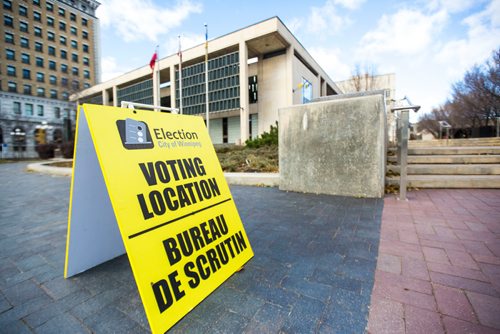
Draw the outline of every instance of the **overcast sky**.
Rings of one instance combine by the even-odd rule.
[[[209,39],[220,36],[277,15],[326,71],[334,81],[348,79],[356,67],[373,70],[378,74],[396,73],[396,94],[400,98],[406,95],[416,104],[422,104],[422,112],[426,112],[445,102],[449,96],[452,83],[462,78],[465,71],[475,64],[481,63],[491,55],[492,50],[500,46],[500,0],[447,0],[413,1],[365,0],[295,1],[291,0],[243,1],[216,0],[208,1],[188,0],[184,1],[148,0],[102,0],[97,12],[100,23],[102,70],[102,80],[106,81],[118,75],[148,64],[157,43],[161,59],[178,51],[178,35],[182,35],[182,48],[187,48],[204,42],[204,23],[208,23]]]

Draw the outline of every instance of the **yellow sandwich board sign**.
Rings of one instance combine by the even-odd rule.
[[[253,253],[202,118],[198,117],[93,105],[83,105],[78,116],[75,158],[71,190],[65,270],[65,277],[69,277],[122,254],[126,250],[151,329],[155,333],[164,333],[250,259]]]

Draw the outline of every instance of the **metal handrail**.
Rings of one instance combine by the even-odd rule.
[[[170,112],[174,114],[178,114],[179,113],[179,109],[178,108],[174,108],[159,106],[150,105],[141,103],[125,101],[121,101],[121,108],[124,108],[135,109],[135,107],[139,107],[144,108],[156,110],[165,110]]]

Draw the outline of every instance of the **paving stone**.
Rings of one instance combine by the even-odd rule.
[[[434,293],[438,307],[438,310],[443,314],[451,316],[465,321],[472,322],[478,322],[474,314],[474,311],[465,294],[461,290],[447,287],[436,284],[434,286]]]
[[[445,315],[442,320],[447,333],[452,334],[460,334],[464,333],[473,334],[498,334],[499,332],[498,330],[491,328],[478,324],[468,322],[451,317]]]
[[[454,276],[449,275],[435,272],[430,272],[431,280],[442,285],[466,290],[485,294],[495,296],[499,296],[499,293],[495,291],[495,290],[491,284],[484,282],[477,281],[466,278]]]
[[[498,298],[487,295],[471,292],[467,292],[470,302],[475,311],[480,323],[486,326],[492,327],[500,330],[500,319],[499,315],[500,307],[500,298]]]
[[[446,264],[428,262],[427,265],[429,271],[437,272],[455,276],[477,280],[487,282],[490,280],[479,270],[469,269]]]
[[[426,261],[431,262],[441,263],[448,264],[450,263],[448,257],[446,253],[443,249],[437,248],[433,248],[424,246],[422,248],[425,258]]]
[[[373,295],[370,308],[368,327],[368,333],[375,334],[387,334],[392,333],[396,334],[405,332],[404,311],[403,304],[398,302],[383,298]]]
[[[20,305],[25,303],[30,300],[38,297],[42,297],[42,298],[47,296],[46,294],[37,284],[30,280],[26,280],[16,285],[2,291],[5,296],[10,303],[14,306]]]
[[[90,334],[91,332],[88,328],[81,323],[75,318],[69,314],[61,314],[57,317],[53,318],[42,325],[35,328],[34,332],[38,334],[66,333],[85,334]]]
[[[416,333],[437,334],[446,333],[441,322],[439,313],[414,307],[410,305],[405,305],[405,315],[406,333]]]
[[[106,307],[100,311],[91,315],[87,318],[86,318],[84,323],[87,325],[92,332],[101,333],[137,333],[140,326],[135,322],[128,317],[123,313],[113,307]]]
[[[401,274],[402,267],[401,258],[400,256],[390,255],[392,254],[379,253],[377,265],[377,270],[388,272],[395,274]]]

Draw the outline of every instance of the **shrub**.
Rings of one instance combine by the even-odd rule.
[[[38,154],[41,159],[47,159],[54,158],[54,153],[56,146],[53,144],[39,144],[36,146],[36,150]]]
[[[68,141],[70,142],[66,142],[60,145],[61,152],[63,157],[67,159],[72,159],[74,155],[74,142],[72,141]]]
[[[265,132],[260,136],[254,139],[248,139],[245,143],[247,147],[252,148],[259,148],[263,146],[267,146],[278,145],[279,132],[278,131],[278,123],[277,121],[275,126],[271,125],[269,133]]]

